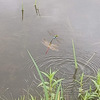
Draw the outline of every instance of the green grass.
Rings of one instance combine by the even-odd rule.
[[[58,71],[52,71],[51,67],[50,70],[50,71],[46,73],[41,71],[40,70],[38,66],[32,56],[30,52],[27,50],[28,53],[30,58],[31,58],[32,61],[35,66],[34,66],[36,69],[40,77],[41,81],[41,83],[37,86],[41,86],[42,87],[44,92],[42,97],[40,94],[40,100],[64,100],[63,92],[62,83],[61,85],[62,80],[65,80],[63,79],[56,79],[55,76]],[[96,77],[87,75],[86,76],[83,72],[79,79],[76,80],[76,78],[73,80],[77,83],[75,84],[78,84],[78,87],[76,92],[78,92],[77,98],[79,99],[77,100],[100,100],[100,70],[98,70],[97,75]],[[33,95],[29,92],[31,91],[27,91],[25,90],[27,94],[28,95],[23,95],[14,100],[37,100],[35,96],[34,98]],[[86,79],[83,77],[89,77],[90,81],[94,84],[95,89],[92,88],[91,83],[88,89],[84,89],[84,84],[83,79]],[[75,64],[75,68],[76,70],[78,69],[76,57],[75,53],[75,49],[73,40],[72,39],[73,52]],[[0,99],[3,100],[9,100],[6,97],[2,96],[0,96]],[[89,59],[88,63],[91,59],[92,59],[94,55]],[[47,80],[46,80],[42,77],[45,76]],[[75,73],[76,76],[76,71]],[[12,100],[13,100],[13,98],[11,99]]]
[[[23,0],[22,1],[22,11],[24,11],[23,2]]]
[[[33,5],[37,5],[37,0],[35,0],[35,4]]]
[[[29,93],[29,98],[26,98],[28,97],[24,95],[19,97],[17,97],[19,98],[14,100],[36,100],[36,98],[35,98],[30,94]]]
[[[46,100],[50,99],[49,98],[48,94],[44,80],[38,67],[35,61],[29,51],[27,50],[28,53],[32,61],[36,68],[41,80],[42,81],[45,94]]]
[[[75,65],[75,69],[78,69],[77,58],[76,60],[75,48],[73,40],[72,40],[73,52]]]
[[[35,66],[35,68],[36,68],[41,80],[41,84],[40,82],[39,86],[42,86],[44,90],[45,96],[44,94],[44,99],[42,100],[61,100],[59,99],[63,97],[61,97],[62,95],[61,96],[59,95],[64,93],[60,93],[61,91],[60,92],[61,88],[61,81],[64,79],[60,79],[56,80],[54,77],[57,72],[58,71],[54,71],[52,72],[51,68],[49,73],[41,72],[39,69],[39,68],[36,63],[29,51],[27,51],[32,61]],[[42,74],[43,74],[47,77],[49,81],[44,81]]]
[[[52,72],[51,68],[49,72],[50,73],[41,72],[39,69],[39,68],[36,63],[29,51],[27,51],[32,61],[35,66],[35,68],[36,68],[41,80],[41,83],[37,86],[41,86],[43,88],[44,92],[44,97],[41,96],[41,100],[64,100],[63,93],[63,89],[61,83],[61,81],[64,79],[60,79],[56,80],[54,77],[57,72],[58,71],[54,71]],[[84,75],[84,73],[81,74],[83,75],[81,75],[79,80],[76,80],[76,78],[75,78],[76,84],[79,84],[78,91],[75,92],[78,92],[78,96],[77,94],[78,100],[100,100],[100,69],[97,73],[97,76],[96,77],[92,76]],[[90,82],[91,80],[94,84],[95,88],[95,90],[93,90],[91,85],[90,84],[90,88],[86,90],[85,88],[84,90],[84,86],[83,81],[84,77],[88,77],[87,76],[90,78]],[[76,74],[78,67],[76,56],[75,52],[75,48],[73,40],[72,41],[73,51],[75,66],[75,71],[74,75],[76,76]],[[47,77],[49,81],[44,81],[44,79],[42,75],[42,74]],[[30,94],[30,99],[28,100],[36,100],[36,98],[35,98],[31,95]],[[17,100],[24,100],[24,96],[23,97],[19,97],[21,98]],[[88,62],[92,59],[94,55],[88,60]]]
[[[49,99],[56,100],[57,100],[57,98],[59,94],[59,92],[61,88],[61,81],[64,79],[60,79],[56,80],[54,77],[57,72],[58,71],[54,71],[52,72],[51,68],[49,73],[41,72],[42,73],[46,76],[48,81],[46,81],[44,82],[46,86],[49,96]],[[42,82],[37,86],[42,86],[43,88],[43,83]]]
[[[38,8],[37,5],[37,0],[35,0],[34,6],[35,8],[36,14],[40,16],[39,6]]]
[[[83,81],[83,79],[85,76],[83,72],[80,78],[80,80],[75,80],[79,85],[79,89],[78,87],[79,92],[78,96],[78,100],[100,100],[100,70],[99,72],[98,70],[97,75],[95,78],[95,81],[94,78],[89,80],[92,80],[93,84],[94,82],[95,89],[96,90],[92,89],[91,83],[89,87],[91,88],[88,89],[84,89],[83,86],[84,86]]]
[[[82,88],[84,87],[83,80],[83,79],[85,76],[83,72],[82,75],[81,75],[79,80],[75,80],[79,86],[78,91],[75,92],[78,92],[77,99],[78,100],[100,100],[100,71],[97,72],[97,73],[97,77],[96,75],[95,80],[91,79],[90,80],[94,83],[95,89],[96,90],[93,90],[91,85],[90,84],[90,88],[86,90],[87,89]],[[45,81],[44,83],[48,92],[48,97],[49,95],[48,99],[41,97],[40,100],[64,100],[63,93],[63,91],[61,83],[62,79],[56,80],[55,81],[54,75],[55,75],[57,71],[53,72],[52,73],[51,68],[49,73],[46,73],[42,72],[49,80],[50,81]],[[29,93],[29,98],[27,99],[27,96],[23,95],[24,96],[21,96],[17,99],[16,100],[38,100],[35,98]],[[44,90],[43,82],[42,82],[38,85],[41,86],[42,86]],[[3,97],[2,100],[4,100]]]

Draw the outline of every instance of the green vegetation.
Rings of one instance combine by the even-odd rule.
[[[29,98],[27,98],[27,96],[24,95],[19,97],[19,96],[17,100],[36,100],[36,98],[33,97],[31,94],[29,94]],[[15,100],[16,100],[16,99]]]
[[[73,53],[75,66],[75,70],[73,75],[73,79],[76,79],[76,77],[78,66],[76,56],[75,52],[75,48],[73,40],[72,41]]]
[[[23,0],[22,1],[22,11],[21,9],[22,13],[22,19],[23,21],[24,12],[23,1]]]
[[[56,80],[55,81],[54,76],[57,72],[57,71],[52,72],[50,68],[50,72],[49,73],[41,72],[39,71],[38,67],[35,62],[33,58],[29,52],[28,50],[28,52],[35,66],[39,72],[39,74],[41,73],[45,75],[48,79],[50,81],[42,81],[42,78],[41,80],[42,82],[38,85],[41,86],[42,86],[44,90],[45,94],[43,98],[41,99],[43,100],[62,100],[64,99],[63,94],[63,92],[61,86],[61,81],[64,79],[60,79]],[[91,80],[94,84],[95,86],[95,90],[93,90],[90,84],[90,88],[86,90],[83,88],[84,84],[83,85],[83,80],[85,76],[83,72],[82,75],[81,75],[79,80],[75,80],[79,86],[78,91],[79,89],[78,94],[78,100],[100,100],[100,71],[98,71],[97,73],[97,77],[96,75],[95,80],[91,79]],[[75,51],[74,46],[73,44],[74,60],[75,58],[76,59],[75,55]],[[45,99],[45,98],[47,94],[47,98]],[[77,61],[75,59],[76,62],[77,64]]]
[[[23,0],[22,1],[22,11],[24,11],[23,2]]]
[[[22,5],[22,11],[24,11],[23,4]]]
[[[90,88],[86,90],[83,88],[84,84],[83,83],[83,79],[85,75],[84,74],[83,72],[82,74],[79,81],[77,80],[75,80],[80,86],[78,90],[79,90],[78,96],[79,100],[100,100],[100,70],[99,72],[98,70],[97,75],[95,79],[96,80],[91,79],[95,86],[95,90],[93,90],[90,84]]]
[[[63,97],[63,92],[62,81],[65,79],[56,79],[55,76],[58,71],[52,71],[51,67],[50,70],[50,71],[46,73],[42,71],[41,72],[38,66],[32,56],[29,51],[27,51],[33,63],[34,64],[37,71],[40,77],[41,81],[41,82],[38,86],[38,87],[42,87],[43,91],[43,95],[40,95],[40,100],[65,100],[64,95]],[[78,91],[75,92],[78,92],[77,99],[78,100],[100,100],[100,69],[97,73],[97,76],[96,77],[92,76],[85,75],[83,72],[79,79],[74,78],[74,80],[73,80],[77,85],[78,83]],[[25,95],[23,95],[21,96],[16,99],[11,99],[14,100],[39,100],[35,97],[33,97],[33,96],[30,92],[25,90],[27,94]],[[90,80],[94,86],[92,88],[91,83],[88,89],[84,89],[84,84],[83,79],[84,81],[85,77],[89,77],[90,79]],[[75,69],[78,69],[77,64],[77,62],[75,53],[75,49],[73,40],[72,39],[73,50],[75,65]],[[1,100],[8,100],[6,97],[6,99],[2,97],[0,97]],[[78,71],[75,70],[74,76],[76,76],[76,72]],[[69,98],[68,100],[70,100]]]
[[[49,81],[46,81],[44,82],[46,86],[49,96],[49,99],[51,100],[55,100],[53,99],[57,100],[59,99],[57,99],[60,91],[61,86],[61,82],[63,79],[56,80],[54,77],[57,71],[53,72],[52,72],[50,68],[50,72],[48,74],[43,72],[42,73],[47,77]],[[41,86],[42,86],[43,88],[43,82],[38,85]]]
[[[37,0],[35,0],[35,4],[33,5],[37,5]]]
[[[75,64],[75,69],[78,69],[78,66],[76,58],[75,49],[75,48],[73,40],[72,40],[73,52]]]
[[[61,82],[63,79],[56,80],[54,77],[57,71],[53,72],[52,72],[50,68],[50,72],[48,74],[44,72],[41,72],[38,67],[35,61],[31,55],[29,51],[28,52],[28,53],[37,70],[41,80],[42,82],[38,85],[41,86],[42,86],[45,94],[44,93],[44,98],[43,96],[42,100],[61,100],[59,99],[64,97],[60,97],[63,95],[60,96],[60,94],[62,94],[60,90],[61,90]],[[44,81],[42,74],[43,74],[50,80],[48,81]]]
[[[36,14],[40,16],[39,8],[37,6],[37,0],[35,0],[34,6],[35,8]]]
[[[63,95],[63,91],[62,87],[61,82],[63,79],[58,79],[57,81],[54,77],[57,72],[57,71],[52,72],[51,68],[49,73],[42,72],[36,67],[38,67],[35,62],[33,58],[29,52],[28,50],[29,56],[30,54],[31,59],[33,59],[32,61],[34,62],[35,66],[38,70],[41,76],[42,76],[42,74],[47,77],[47,80],[49,81],[43,81],[44,79],[43,80],[41,79],[42,82],[37,86],[41,86],[43,89],[44,93],[45,93],[43,97],[41,95],[41,99],[39,100],[65,100]],[[81,75],[79,80],[75,80],[75,83],[76,81],[78,85],[79,83],[79,87],[77,93],[78,91],[78,97],[77,95],[78,100],[100,100],[100,70],[99,72],[98,70],[97,75],[96,77],[90,77],[95,79],[90,79],[92,83],[93,81],[95,88],[93,91],[91,84],[90,87],[90,88],[86,90],[83,88],[84,86],[83,80],[85,76],[83,72],[82,75]],[[35,98],[29,93],[29,95],[28,99],[25,99],[28,97],[24,95],[22,96],[21,96],[17,99],[16,100],[38,100]]]
[[[40,77],[41,81],[42,81],[45,94],[46,100],[50,99],[49,98],[46,86],[44,80],[38,67],[35,61],[31,55],[29,51],[28,52],[28,53],[30,57],[36,68]]]

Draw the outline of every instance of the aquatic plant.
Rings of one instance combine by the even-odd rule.
[[[44,72],[41,72],[38,67],[35,61],[31,55],[29,51],[27,51],[29,55],[37,70],[39,75],[42,82],[41,81],[40,87],[42,84],[43,89],[45,94],[43,100],[60,100],[60,97],[63,98],[59,95],[62,94],[60,90],[61,90],[61,82],[63,79],[56,80],[54,79],[54,75],[55,75],[57,71],[53,72],[52,72],[50,68],[50,73],[48,74]],[[42,74],[44,74],[49,80],[49,82],[45,81],[44,80]]]
[[[40,100],[65,100],[63,96],[63,91],[62,87],[61,82],[63,79],[58,79],[57,81],[54,77],[57,72],[57,71],[52,72],[50,68],[50,70],[49,73],[41,72],[40,70],[41,74],[42,74],[46,76],[48,80],[49,81],[44,81],[44,83],[46,87],[48,95],[48,99],[45,98],[45,94],[44,97],[41,96]],[[77,100],[100,100],[100,70],[99,72],[98,70],[97,75],[95,80],[91,79],[89,80],[92,80],[95,86],[95,90],[93,90],[91,85],[90,84],[90,88],[86,90],[83,88],[84,84],[83,85],[83,80],[85,76],[83,72],[82,75],[81,75],[79,80],[75,80],[79,85],[78,91],[75,92],[78,92],[78,96]],[[15,100],[36,100],[36,98],[34,98],[29,92],[29,98],[27,98],[27,94],[25,97],[25,95],[21,96],[17,99]],[[42,82],[37,86],[39,86],[43,87],[44,90],[43,82]],[[4,100],[6,99],[1,99]]]
[[[23,4],[23,0],[22,1],[22,19],[23,21],[24,9]]]
[[[80,99],[83,100],[96,100],[94,98],[96,97],[96,93],[94,92],[89,92],[89,90],[86,90],[83,96],[82,94]]]
[[[24,11],[23,2],[23,0],[22,1],[22,11]]]
[[[19,97],[19,96],[17,100],[25,100],[25,95]],[[15,100],[16,100],[16,99]]]
[[[83,89],[83,82],[84,74],[83,72],[80,78],[80,80],[75,80],[80,86],[78,90],[79,90],[79,92],[78,97],[82,97],[83,92],[84,94]]]
[[[75,80],[79,85],[78,91],[79,89],[78,94],[78,96],[79,100],[89,100],[91,97],[92,99],[92,97],[88,91],[87,89],[86,92],[83,88],[83,83],[84,73],[82,73],[81,77],[80,75],[80,80]],[[91,90],[91,85],[90,87],[90,92]]]
[[[24,11],[23,4],[22,2],[22,11]]]
[[[72,40],[73,52],[75,65],[75,69],[78,69],[77,58],[76,60],[75,48],[73,40]]]
[[[49,98],[46,86],[42,75],[41,74],[41,73],[35,61],[31,55],[29,51],[27,51],[30,57],[36,68],[40,77],[41,81],[42,81],[45,94],[46,100],[50,99]]]
[[[75,71],[73,75],[73,79],[76,79],[76,75],[78,67],[76,56],[75,52],[75,48],[73,40],[72,41],[73,53],[75,65]]]
[[[60,98],[60,88],[61,88],[61,82],[63,79],[58,79],[57,81],[54,77],[57,72],[57,71],[52,72],[51,69],[51,68],[49,73],[45,73],[45,72],[40,72],[43,73],[48,78],[48,81],[45,81],[45,84],[49,95],[49,99],[51,99],[54,100],[56,98],[56,100],[57,100],[57,98]],[[40,83],[39,86],[42,86],[43,87],[43,83]],[[59,89],[57,90],[58,87],[59,85]],[[59,94],[59,97],[58,97]],[[57,91],[58,91],[58,92]],[[57,93],[56,93],[57,92]]]
[[[83,72],[82,74],[79,81],[78,80],[74,80],[80,85],[79,87],[79,91],[78,96],[79,100],[100,100],[100,70],[99,72],[98,70],[97,75],[95,80],[91,79],[95,86],[95,90],[93,90],[90,84],[90,88],[86,90],[83,89],[83,84],[84,86],[83,81],[83,79],[85,75],[84,74]]]
[[[39,8],[37,6],[37,0],[35,0],[34,6],[35,8],[36,14],[40,16]]]
[[[35,98],[30,94],[29,93],[29,97],[28,99],[25,95],[18,97],[19,98],[14,100],[36,100],[36,98]]]
[[[100,69],[97,73],[96,80],[92,80],[94,84],[96,89],[95,90],[96,95],[97,93],[96,97],[98,97],[98,100],[100,100]]]
[[[35,0],[35,4],[33,5],[37,5],[37,0]]]

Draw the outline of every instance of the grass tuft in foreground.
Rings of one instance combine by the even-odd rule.
[[[35,61],[29,51],[28,52],[28,53],[30,57],[36,68],[42,82],[39,84],[40,87],[41,85],[44,91],[44,97],[40,99],[45,100],[60,100],[60,98],[64,98],[62,96],[63,93],[60,92],[62,92],[61,87],[61,82],[63,79],[56,80],[54,77],[57,71],[52,72],[50,68],[50,72],[48,74],[44,72],[41,72],[38,67]],[[42,74],[43,74],[47,77],[49,81],[44,81]]]
[[[83,81],[84,76],[85,77],[84,73],[82,73],[82,77],[81,75],[79,82],[78,80],[75,80],[80,86],[78,90],[79,90],[78,97],[79,100],[100,100],[100,71],[98,71],[97,74],[95,81],[94,79],[91,79],[95,86],[95,90],[92,89],[91,84],[89,88],[89,89],[86,90],[82,87],[84,86]]]

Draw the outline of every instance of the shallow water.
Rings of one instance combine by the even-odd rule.
[[[63,83],[65,87],[69,86],[69,88],[64,92],[70,94],[71,90],[73,86],[73,75],[75,70],[74,67],[74,61],[73,56],[72,45],[71,40],[74,39],[76,53],[79,69],[79,70],[76,75],[78,79],[78,74],[82,73],[83,72],[87,75],[93,75],[95,76],[97,71],[100,67],[99,68],[100,60],[100,33],[99,35],[100,29],[99,27],[100,17],[99,11],[100,7],[100,1],[98,0],[86,0],[82,1],[78,0],[62,0],[64,1],[58,0],[54,0],[42,1],[38,0],[37,3],[37,7],[39,7],[40,16],[37,15],[35,11],[34,4],[34,0],[23,0],[23,5],[24,9],[23,20],[22,19],[22,1],[18,0],[0,0],[0,56],[0,95],[4,95],[9,98],[11,98],[11,94],[8,93],[12,93],[13,97],[15,98],[19,96],[21,94],[23,94],[23,89],[25,89],[31,85],[34,90],[37,90],[32,94],[36,95],[36,94],[39,89],[37,88],[36,87],[40,81],[37,73],[35,68],[31,61],[27,52],[27,48],[30,51],[39,66],[40,69],[44,71],[48,71],[51,66],[53,70],[59,70],[57,69],[61,70],[58,72],[56,77],[60,78],[65,77],[66,79]],[[48,31],[52,32],[62,38],[62,40],[61,44],[60,44],[55,41],[53,41],[54,43],[59,45],[59,50],[58,52],[50,50],[48,51],[47,56],[45,53],[47,49],[42,43],[42,41],[44,38],[49,41],[53,38],[49,35]],[[87,64],[87,61],[92,57],[92,58]],[[84,81],[88,81],[87,77]],[[94,54],[93,58],[92,56]],[[85,86],[88,87],[88,85]]]

